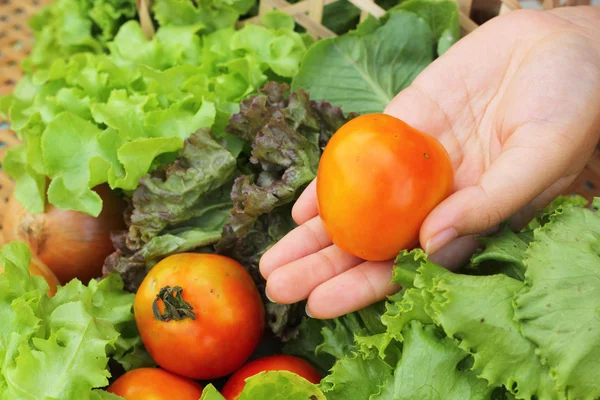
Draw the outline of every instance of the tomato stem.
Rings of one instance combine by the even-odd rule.
[[[173,320],[178,321],[188,318],[195,320],[196,316],[191,305],[183,300],[182,296],[183,288],[179,286],[172,287],[166,286],[161,288],[154,301],[152,307],[155,318],[161,321],[166,322]],[[165,307],[163,313],[161,313],[158,304],[159,299],[163,302]]]

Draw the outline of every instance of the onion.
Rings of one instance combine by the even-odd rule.
[[[5,213],[2,233],[6,241],[23,241],[28,244],[33,254],[54,272],[59,281],[64,284],[76,277],[86,284],[92,279],[101,275],[104,261],[107,256],[114,251],[110,236],[111,231],[124,229],[123,213],[124,209],[124,202],[114,194],[107,185],[100,185],[93,190],[99,194],[103,201],[103,208],[99,216],[95,218],[82,212],[61,210],[47,203],[44,213],[36,214],[29,213],[14,196],[10,198]]]
[[[48,285],[48,294],[50,297],[54,296],[60,283],[58,279],[54,273],[44,264],[40,260],[35,257],[32,257],[29,268],[30,275],[43,277],[46,281]],[[4,268],[0,264],[0,274],[4,272]]]

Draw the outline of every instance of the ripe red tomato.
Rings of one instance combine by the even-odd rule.
[[[186,253],[167,257],[151,269],[139,288],[134,301],[135,316],[140,335],[151,356],[162,368],[182,376],[197,379],[212,379],[230,374],[242,365],[254,351],[262,337],[265,325],[264,309],[261,297],[249,273],[236,261],[221,255]]]
[[[106,391],[122,397],[127,400],[170,400],[174,399],[183,400],[198,400],[202,394],[202,386],[192,380],[184,378],[160,369],[154,368],[142,368],[130,371],[118,378]]]
[[[226,383],[221,392],[226,400],[236,400],[239,396],[244,388],[246,379],[264,371],[287,371],[292,372],[315,384],[320,383],[321,377],[318,371],[307,362],[299,358],[287,355],[274,355],[255,360],[245,365],[233,374]]]
[[[419,230],[424,220],[437,204],[451,194],[454,182],[452,163],[444,147],[433,137],[416,130],[400,120],[386,114],[367,114],[354,119],[344,125],[335,133],[323,152],[317,175],[317,193],[319,212],[329,236],[336,245],[345,251],[366,260],[377,261],[392,259],[402,250],[412,248],[418,245]]]

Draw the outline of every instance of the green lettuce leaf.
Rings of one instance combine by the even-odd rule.
[[[256,2],[256,0],[201,0],[193,2],[188,0],[155,0],[152,8],[156,19],[160,25],[167,25],[184,26],[202,24],[208,29],[212,31],[227,27],[234,25],[240,15],[245,14]]]
[[[515,301],[516,311],[515,316],[521,325],[522,334],[538,347],[538,353],[542,360],[550,369],[551,376],[556,381],[556,391],[565,392],[569,398],[594,399],[600,397],[600,369],[596,366],[600,352],[600,323],[596,317],[600,293],[599,287],[600,277],[600,217],[596,212],[571,205],[566,207],[561,206],[555,208],[547,224],[534,231],[534,239],[527,251],[525,279],[526,289],[519,294]]]
[[[520,399],[529,399],[535,396],[539,398],[555,399],[564,398],[553,391],[553,386],[548,369],[542,363],[536,352],[536,345],[521,335],[521,327],[515,319],[513,304],[514,297],[524,286],[523,282],[501,274],[486,276],[474,276],[455,274],[430,262],[421,264],[415,283],[418,288],[422,289],[426,304],[425,308],[436,323],[440,325],[448,336],[459,339],[461,348],[472,353],[474,361],[472,369],[479,372],[478,376],[487,380],[491,386],[501,383]]]
[[[597,351],[600,347],[595,313],[597,308],[599,287],[595,278],[600,272],[600,217],[597,212],[600,200],[596,200],[590,209],[582,207],[588,203],[577,197],[560,197],[540,213],[527,228],[517,234],[504,229],[483,240],[484,247],[460,273],[453,273],[431,262],[422,250],[402,251],[396,259],[392,280],[403,288],[385,301],[385,312],[378,311],[383,329],[346,329],[342,322],[353,320],[347,316],[333,321],[303,321],[298,337],[286,344],[286,351],[306,358],[322,368],[333,358],[338,359],[320,385],[328,398],[337,399],[505,399],[596,399],[598,395]]]
[[[94,319],[82,302],[69,302],[56,307],[47,321],[50,335],[47,339],[33,338],[32,345],[24,343],[19,347],[19,354],[12,365],[2,371],[8,385],[7,392],[11,398],[36,399],[58,398],[65,399],[75,399],[90,392],[92,388],[106,386],[110,375],[106,368],[108,360],[106,348],[114,344],[119,333],[108,324],[104,324]]]
[[[293,80],[292,89],[297,90],[301,88],[308,91],[314,99],[325,99],[335,105],[342,106],[344,110],[361,113],[370,113],[381,112],[398,92],[409,86],[415,77],[438,56],[442,54],[460,38],[457,5],[453,1],[409,0],[395,6],[379,20],[369,17],[348,35],[319,41],[311,47],[304,58],[299,72]]]
[[[27,156],[27,148],[23,145],[19,145],[8,149],[2,162],[2,169],[17,182],[13,194],[18,201],[27,209],[35,213],[43,212],[45,203],[46,180],[45,176],[35,171],[32,166],[28,163]]]
[[[202,394],[200,400],[226,400],[215,387],[211,384],[209,384],[203,389]]]
[[[99,2],[60,0],[41,15],[54,18],[59,11],[65,19],[65,29],[72,24],[82,30],[76,36],[85,42],[98,43],[95,17],[109,32],[110,41],[87,50],[78,42],[77,49],[41,62],[18,84],[14,94],[2,100],[3,113],[8,113],[13,128],[24,142],[24,147],[9,152],[7,173],[17,182],[16,194],[26,208],[33,212],[41,212],[46,201],[63,209],[82,211],[96,217],[102,208],[101,199],[92,191],[92,187],[107,182],[112,189],[135,190],[144,175],[173,160],[187,138],[198,129],[215,126],[214,135],[237,157],[243,148],[241,140],[225,132],[225,123],[230,115],[239,111],[238,102],[258,89],[271,75],[285,81],[295,74],[306,47],[301,35],[295,32],[291,17],[279,14],[265,16],[271,27],[248,26],[236,31],[232,24],[210,34],[202,24],[179,24],[174,20],[159,27],[154,37],[148,40],[138,22],[117,11],[131,3],[125,0],[103,0]],[[232,0],[226,3],[207,1],[197,4],[198,14],[205,18],[207,9],[213,12],[220,7],[243,12],[254,2]],[[113,35],[113,26],[109,26],[107,18],[119,14],[124,18]],[[195,8],[193,1],[174,1],[170,16],[177,15],[177,5]],[[41,19],[35,22],[44,31]],[[168,2],[155,2],[156,8]]]
[[[456,42],[460,39],[460,26],[458,22],[458,8],[456,3],[452,1],[411,0],[405,1],[391,9],[390,11],[399,10],[409,11],[418,15],[425,20],[430,27],[433,37],[433,41],[435,45],[437,54],[441,55]]]
[[[326,99],[333,104],[341,106],[344,110],[362,113],[381,112],[399,91],[407,87],[420,72],[434,60],[434,48],[431,29],[424,20],[412,13],[401,11],[395,11],[390,14],[387,22],[373,32],[365,35],[348,35],[319,41],[310,48],[303,60],[301,68],[292,85],[293,91],[301,88],[308,91],[314,99]]]
[[[384,311],[384,303],[380,302],[360,310],[332,320],[317,320],[310,318],[303,319],[299,327],[297,335],[285,344],[284,353],[295,355],[307,359],[314,366],[319,369],[322,374],[326,374],[333,366],[336,360],[352,354],[357,350],[357,341],[377,336],[385,331],[385,327],[381,322],[381,318]]]
[[[330,374],[322,380],[321,387],[328,400],[349,400],[370,399],[372,395],[379,394],[382,386],[392,375],[393,371],[393,367],[377,356],[365,356],[359,353],[355,353],[338,360],[331,370]]]
[[[262,372],[247,379],[243,390],[238,399],[240,400],[326,400],[325,396],[319,388],[298,375],[287,371],[270,371],[268,372]],[[225,399],[211,383],[204,388],[200,400],[223,400]]]
[[[5,269],[0,278],[0,316],[4,317],[0,335],[0,397],[4,399],[62,399],[69,400],[98,398],[92,389],[107,386],[110,375],[107,365],[110,356],[118,360],[124,355],[145,352],[139,340],[132,309],[134,296],[123,291],[123,281],[116,275],[99,282],[93,281],[87,287],[76,280],[59,289],[53,299],[47,296],[48,286],[43,278],[29,275],[30,251],[24,243],[11,242],[0,249],[0,264]],[[128,340],[132,345],[122,348],[120,355],[114,351],[121,340]]]
[[[402,332],[403,338],[402,355],[394,371],[393,377],[388,378],[374,396],[368,397],[373,400],[396,399],[412,399],[416,400],[425,399],[489,399],[492,390],[484,380],[478,378],[475,373],[464,371],[464,365],[468,359],[468,354],[459,348],[457,342],[447,338],[440,338],[435,327],[431,326],[425,326],[416,321],[412,321]]]
[[[317,347],[323,343],[324,337],[322,330],[334,326],[330,320],[324,321],[311,318],[304,318],[300,324],[296,336],[287,342],[283,350],[287,354],[294,355],[305,359],[311,363],[322,375],[326,375],[336,361],[336,357],[330,354],[317,351]],[[340,346],[346,346],[349,350],[353,345],[353,340]],[[346,335],[343,335],[341,340],[346,339]]]
[[[524,266],[525,253],[529,244],[529,232],[516,234],[508,229],[505,229],[492,237],[483,237],[478,240],[486,247],[474,255],[471,260],[469,272],[488,274],[501,272],[513,278],[524,281],[525,264]]]
[[[133,19],[137,14],[135,0],[56,0],[33,17],[29,24],[33,31],[36,38],[31,54],[24,64],[27,70],[34,68],[47,67],[56,59],[70,56],[82,52],[99,53],[106,50],[106,43],[112,39],[121,25],[129,19]]]
[[[103,390],[94,390],[91,395],[90,400],[123,400],[125,399],[117,395],[107,392]]]
[[[302,400],[307,399],[322,400],[326,400],[322,391],[315,385],[296,374],[286,371],[271,371],[261,373],[247,379],[244,389],[240,395],[239,400],[269,399],[270,400]]]

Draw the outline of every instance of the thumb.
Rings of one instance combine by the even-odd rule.
[[[460,189],[437,206],[428,216],[422,225],[420,232],[420,243],[428,254],[433,254],[456,238],[472,234],[478,234],[496,226],[530,203],[546,190],[551,187],[558,192],[576,178],[577,173],[565,174],[572,167],[569,156],[575,149],[568,149],[569,145],[564,143],[558,145],[547,137],[543,140],[539,140],[540,130],[532,126],[519,128],[508,141],[516,142],[518,138],[525,138],[526,143],[522,142],[514,145],[507,143],[499,156],[481,176],[476,184]]]

